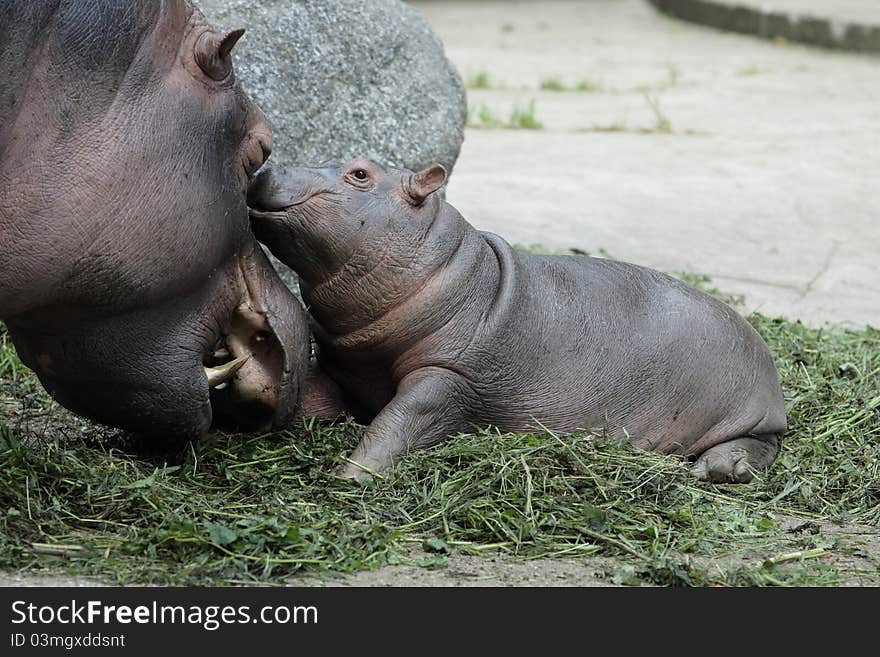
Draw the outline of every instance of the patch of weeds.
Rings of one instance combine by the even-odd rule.
[[[533,98],[526,107],[515,106],[509,119],[505,122],[492,112],[490,108],[484,104],[469,112],[467,127],[487,129],[528,129],[535,130],[542,129],[543,125],[537,118],[535,112],[535,101]]]
[[[632,128],[625,123],[620,121],[612,124],[596,125],[589,127],[576,129],[575,132],[582,133],[621,133],[651,135],[685,135],[694,136],[707,134],[702,132],[691,130],[675,131],[668,116],[662,110],[658,98],[645,93],[645,99],[654,116],[654,125],[650,127]]]
[[[549,78],[541,81],[540,85],[540,89],[544,91],[565,92],[583,92],[587,93],[600,91],[601,87],[599,84],[586,80],[582,80],[572,87],[566,86],[559,78]]]
[[[506,127],[513,129],[521,129],[538,130],[543,128],[543,124],[537,119],[535,111],[535,100],[531,99],[527,106],[523,107],[516,106],[513,110],[510,118]]]
[[[480,71],[470,78],[466,84],[467,88],[476,89],[488,89],[492,88],[492,79],[486,71]]]
[[[663,113],[659,103],[659,99],[646,94],[645,99],[653,113],[655,118],[655,126],[647,132],[662,134],[670,134],[673,132],[671,123],[667,116]]]
[[[581,80],[575,85],[574,90],[578,92],[592,93],[601,91],[602,86],[598,83],[593,82],[589,80]]]
[[[546,91],[555,91],[560,92],[569,90],[558,78],[550,78],[541,81],[540,85],[540,89]]]
[[[471,128],[494,129],[499,129],[505,127],[504,121],[497,117],[487,105],[482,104],[476,108],[469,110],[466,125]]]

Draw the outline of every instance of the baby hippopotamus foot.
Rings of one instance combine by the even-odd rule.
[[[698,479],[718,483],[749,483],[757,472],[765,468],[772,463],[778,450],[778,435],[768,434],[749,437],[741,437],[713,446],[701,454],[693,467],[692,472]]]

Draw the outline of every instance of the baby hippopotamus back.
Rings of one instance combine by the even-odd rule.
[[[320,366],[343,390],[355,415],[370,424],[344,472],[353,478],[387,470],[407,450],[430,446],[477,425],[493,425],[504,431],[521,431],[540,425],[559,431],[604,428],[610,437],[631,437],[635,445],[664,453],[696,456],[695,474],[703,480],[745,482],[773,461],[787,421],[776,367],[765,343],[750,325],[725,304],[662,273],[626,263],[588,257],[536,255],[517,251],[495,234],[479,232],[435,192],[445,183],[446,171],[438,165],[418,173],[382,167],[366,159],[314,168],[268,169],[260,174],[248,193],[253,227],[259,239],[300,275],[303,297],[312,315]]]

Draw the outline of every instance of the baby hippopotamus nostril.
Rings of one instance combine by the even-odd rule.
[[[334,202],[314,202],[264,216],[258,236],[280,259],[300,273],[303,298],[312,316],[319,363],[371,423],[343,474],[354,477],[387,470],[409,449],[426,447],[477,425],[493,425],[506,432],[540,427],[563,431],[600,428],[613,438],[632,438],[635,446],[696,457],[695,475],[715,481],[744,482],[773,461],[787,423],[778,374],[766,344],[749,324],[725,304],[662,273],[626,263],[588,257],[536,255],[515,250],[499,236],[477,231],[435,193],[445,184],[445,170],[435,166],[415,174],[359,160],[321,173]],[[259,188],[261,200],[299,196],[315,169],[291,169]]]

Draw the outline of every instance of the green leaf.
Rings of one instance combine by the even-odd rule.
[[[761,531],[771,531],[776,528],[776,524],[773,519],[765,515],[761,517],[757,524],[758,529]]]
[[[423,568],[442,568],[448,566],[448,557],[445,555],[436,555],[417,562],[416,566]]]
[[[600,531],[606,530],[607,520],[607,513],[602,509],[594,506],[586,505],[583,510],[584,518],[588,527],[593,530]]]
[[[209,533],[209,537],[211,542],[221,546],[225,546],[234,542],[238,539],[238,534],[226,525],[205,521],[204,524]]]
[[[425,540],[422,545],[423,549],[432,553],[443,553],[447,554],[450,552],[450,548],[446,541],[440,538],[433,537],[435,538],[429,538]]]

